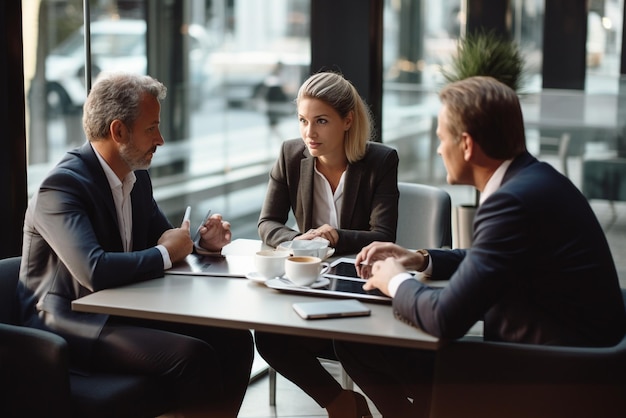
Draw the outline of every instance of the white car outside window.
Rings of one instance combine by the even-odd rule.
[[[93,21],[90,26],[91,36],[92,78],[95,78],[100,71],[108,71],[121,70],[143,74],[147,72],[146,43],[146,24],[144,20],[123,19],[119,20]],[[81,108],[86,97],[85,76],[84,28],[81,27],[46,57],[45,73],[49,112],[58,113],[71,113]],[[190,60],[192,91],[200,91],[206,77],[205,61],[209,50],[208,35],[200,25],[190,25],[189,32],[191,37],[190,48]]]

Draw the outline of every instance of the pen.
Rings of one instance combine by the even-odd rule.
[[[200,230],[205,224],[209,218],[211,214],[211,209],[209,209],[201,224],[199,226],[194,237],[193,241],[196,242],[198,239],[200,235]]]
[[[183,223],[190,220],[191,208],[191,206],[187,206],[187,207],[184,214],[182,222]]]

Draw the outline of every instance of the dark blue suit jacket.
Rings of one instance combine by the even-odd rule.
[[[172,227],[153,199],[151,180],[146,170],[135,171],[137,179],[131,194],[133,225],[133,252],[124,252],[111,190],[105,174],[91,146],[86,144],[80,148],[69,152],[44,180],[29,204],[25,218],[21,273],[21,279],[28,291],[23,303],[23,320],[31,325],[51,330],[66,338],[70,347],[72,359],[81,363],[89,358],[92,342],[98,337],[108,315],[73,312],[70,305],[73,300],[96,291],[158,277],[165,273],[161,253],[154,247],[162,233]]]
[[[575,346],[609,346],[619,342],[626,330],[624,307],[615,266],[604,233],[586,199],[568,179],[546,164],[525,153],[514,160],[506,172],[501,187],[484,201],[476,213],[472,248],[468,250],[431,250],[434,279],[450,279],[449,285],[443,290],[433,290],[411,279],[401,285],[393,302],[397,314],[433,335],[452,339],[462,337],[476,321],[484,319],[484,335],[487,340]]]

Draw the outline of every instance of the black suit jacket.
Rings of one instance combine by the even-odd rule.
[[[26,323],[56,332],[68,340],[72,359],[81,363],[89,358],[92,343],[98,336],[107,319],[107,315],[73,312],[71,308],[71,301],[96,291],[158,277],[165,273],[161,253],[154,247],[162,233],[172,227],[153,199],[151,181],[147,170],[135,171],[137,179],[131,194],[133,225],[133,252],[124,252],[111,190],[105,174],[90,143],[80,148],[69,152],[44,180],[30,202],[25,216],[24,237],[20,278],[30,292],[23,302],[22,316]]]
[[[609,346],[619,342],[626,330],[624,307],[615,266],[604,233],[586,199],[568,179],[546,164],[525,153],[514,160],[507,171],[500,188],[485,200],[476,213],[472,247],[468,250],[431,250],[434,279],[450,279],[449,285],[443,290],[433,290],[413,280],[406,281],[399,288],[392,304],[400,316],[430,333],[443,338],[460,338],[478,320],[484,319],[484,335],[487,340],[575,346]]]
[[[344,193],[342,211],[339,215],[338,244],[335,249],[337,254],[358,252],[364,246],[374,241],[395,241],[397,224],[399,191],[397,186],[398,156],[396,150],[379,143],[369,142],[365,156],[360,161],[348,165],[344,181]],[[275,247],[286,241],[293,239],[301,233],[286,226],[290,209],[294,213],[299,230],[303,232],[321,225],[312,225],[314,171],[315,159],[310,153],[301,139],[284,141],[277,161],[272,169],[264,203],[260,216],[258,227],[260,237],[267,244]]]

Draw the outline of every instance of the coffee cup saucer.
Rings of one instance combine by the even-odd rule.
[[[310,288],[314,289],[321,288],[327,286],[331,281],[327,278],[320,275],[315,282],[310,285],[306,286],[301,286],[294,283],[288,278],[285,276],[278,278],[272,280],[279,280],[284,287],[301,288]]]
[[[249,272],[244,276],[248,279],[252,281],[258,283],[263,284],[269,279],[266,277],[257,272]]]

